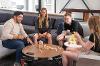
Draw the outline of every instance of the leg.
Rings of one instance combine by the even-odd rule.
[[[68,57],[66,55],[62,55],[62,62],[63,66],[68,66]]]
[[[63,66],[68,66],[70,59],[73,60],[77,60],[78,54],[77,52],[68,51],[64,51],[62,54],[62,60]]]
[[[47,33],[46,37],[48,40],[48,44],[52,44],[52,35],[49,33]]]
[[[58,40],[59,46],[63,47],[64,41],[62,40]]]
[[[63,46],[64,38],[65,37],[61,34],[57,36],[57,38],[58,42],[61,47]]]
[[[38,41],[37,41],[39,37],[40,36],[36,33],[33,37],[34,37],[34,43],[37,44],[38,44]]]
[[[14,49],[16,49],[16,62],[18,62],[19,63],[22,56],[22,51],[21,53],[22,50],[25,46],[23,41],[21,40],[7,40],[3,41],[3,46],[7,48]]]

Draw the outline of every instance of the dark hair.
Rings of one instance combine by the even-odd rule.
[[[23,12],[19,11],[15,11],[13,15],[14,16],[23,15]]]
[[[72,16],[71,13],[72,12],[67,12],[63,15],[66,16]]]

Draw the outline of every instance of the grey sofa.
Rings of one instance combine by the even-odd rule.
[[[1,58],[14,52],[15,52],[15,50],[9,49],[2,46],[2,41],[0,39],[0,58]],[[0,37],[1,35],[3,25],[0,25]]]
[[[30,34],[34,33],[34,29],[35,29],[34,25],[37,19],[37,16],[34,16],[30,14],[25,13],[24,18],[22,22],[23,25],[25,30],[28,34]],[[62,22],[62,18],[58,19],[60,18],[56,18],[56,19],[52,17],[52,19],[50,16],[51,27],[51,31],[53,42],[53,44],[58,44],[56,40],[57,35],[56,31],[57,33],[57,29],[56,29],[58,24],[61,22]],[[13,13],[0,13],[0,35],[2,31],[1,28],[2,30],[2,26],[4,23],[5,22],[9,19],[11,18],[12,14]],[[11,53],[15,51],[16,50],[8,49],[3,47],[2,44],[1,39],[0,42],[0,58],[2,58],[2,57]],[[84,37],[85,37],[89,36],[90,32],[89,31],[88,24],[85,22],[79,22],[82,26],[83,27]]]

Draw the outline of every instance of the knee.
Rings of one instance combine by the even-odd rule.
[[[19,45],[18,43],[17,48],[20,48],[21,49],[25,47],[25,46],[24,42],[19,42]]]
[[[66,59],[67,57],[66,52],[64,50],[62,53],[62,59]]]
[[[46,36],[50,39],[53,37],[51,36],[53,35],[49,34]]]
[[[64,56],[66,52],[64,50],[62,53],[62,56]]]
[[[56,39],[58,40],[56,41],[60,41],[59,36],[59,34]]]
[[[63,51],[62,54],[63,57],[67,57],[68,56],[68,52],[67,51]]]

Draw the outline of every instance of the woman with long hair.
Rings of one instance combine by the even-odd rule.
[[[38,42],[38,39],[41,38],[47,38],[48,40],[48,44],[52,44],[52,37],[49,31],[50,31],[48,18],[47,9],[46,8],[42,8],[40,11],[40,13],[38,17],[38,19],[35,25],[35,30],[36,32],[34,36],[33,35],[35,44],[39,43]]]
[[[84,52],[91,50],[93,50],[95,52],[100,52],[100,16],[91,16],[89,19],[88,23],[90,30],[91,34],[88,41],[84,42],[80,35],[77,33],[74,34],[77,40],[77,43],[83,46],[81,47],[83,48],[69,48],[69,47],[65,49],[67,50],[63,52],[62,55],[62,60],[63,66],[68,66],[68,65],[70,61],[69,62],[70,58],[72,60],[77,60],[79,55],[81,51],[82,50],[86,51]],[[91,53],[91,52],[90,51],[90,53]]]

